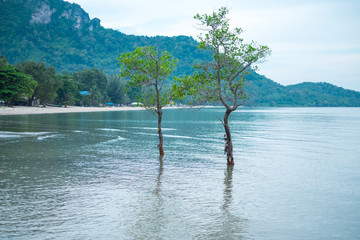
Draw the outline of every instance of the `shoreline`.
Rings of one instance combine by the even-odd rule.
[[[123,111],[144,110],[143,108],[139,107],[128,107],[130,106],[122,107],[81,107],[77,106],[59,107],[53,107],[49,106],[43,107],[19,106],[9,107],[3,106],[1,107],[0,108],[0,116],[19,115],[45,114],[69,113],[96,112],[102,112]]]
[[[105,112],[128,111],[142,111],[147,110],[141,107],[132,106],[112,107],[82,107],[78,106],[58,107],[47,106],[45,107],[19,106],[7,107],[8,106],[0,106],[0,116],[23,115],[46,114],[70,113],[75,113],[98,112]],[[200,108],[218,108],[215,106],[209,106],[195,107],[181,106],[183,107],[175,106],[167,106],[162,109],[174,109],[195,108],[193,109]]]

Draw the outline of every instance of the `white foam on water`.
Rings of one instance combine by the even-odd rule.
[[[0,138],[19,138],[23,136],[16,134],[9,134],[2,132],[0,132]]]
[[[142,135],[152,136],[156,136],[159,134],[153,133],[148,133],[142,132],[138,132],[133,134]]]
[[[0,131],[0,138],[19,138],[27,136],[38,136],[48,134],[51,132],[14,132],[4,131]]]
[[[61,138],[62,136],[58,134],[50,134],[52,135],[38,136],[37,139],[41,141],[42,140],[49,138]]]
[[[120,136],[119,136],[115,139],[109,140],[102,143],[103,144],[114,143],[114,142],[126,140],[127,139]]]
[[[158,130],[158,128],[146,127],[129,127],[132,128],[137,129],[152,130]],[[164,131],[174,131],[177,129],[171,128],[160,128]]]
[[[121,132],[126,132],[126,131],[121,129],[117,129],[103,128],[98,128],[94,130],[104,131],[108,131]]]
[[[162,136],[172,138],[177,138],[190,139],[194,139],[194,137],[187,136],[175,135],[171,135],[165,134]]]
[[[163,134],[163,137],[175,138],[190,139],[196,139],[193,137],[187,136],[177,135]],[[156,133],[148,133],[141,132],[137,133],[134,133],[140,135],[154,136],[158,136],[158,134]]]

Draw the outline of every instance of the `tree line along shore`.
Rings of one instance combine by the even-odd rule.
[[[121,111],[143,110],[142,108],[138,107],[123,106],[119,107],[82,107],[78,106],[58,107],[39,107],[19,106],[15,106],[11,107],[0,107],[0,116],[12,115],[16,115],[39,114],[47,114],[66,113],[70,113],[93,112],[100,112]]]
[[[53,66],[48,66],[43,62],[37,62],[30,60],[14,65],[9,65],[5,57],[0,56],[0,100],[3,105],[12,106],[16,105],[37,106],[49,104],[68,106],[84,106],[99,107],[108,105],[112,106],[114,105],[118,106],[124,104],[135,102],[140,90],[138,87],[133,87],[126,84],[119,75],[114,75],[108,76],[101,70],[95,68],[89,69],[85,69],[72,73],[66,73],[58,74]]]

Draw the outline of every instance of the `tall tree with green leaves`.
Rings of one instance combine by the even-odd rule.
[[[241,28],[230,29],[229,20],[226,16],[229,11],[226,7],[221,7],[218,11],[211,14],[197,14],[194,18],[200,22],[200,29],[205,32],[199,35],[199,48],[207,51],[211,51],[213,55],[213,61],[195,65],[195,71],[194,75],[178,79],[178,83],[175,89],[180,95],[185,93],[189,95],[193,96],[195,103],[202,103],[220,101],[226,109],[222,122],[225,132],[225,152],[227,155],[227,165],[234,165],[233,150],[233,146],[229,123],[229,118],[230,114],[243,104],[246,97],[244,90],[244,86],[245,76],[248,72],[249,68],[258,69],[254,65],[270,54],[270,49],[266,46],[259,45],[253,41],[246,44],[240,36],[243,31]]]
[[[33,80],[31,76],[22,73],[13,66],[11,65],[5,65],[0,68],[0,100],[5,100],[8,106],[12,105],[14,100],[22,98],[28,98],[33,92],[36,87],[37,83]]]
[[[31,76],[38,84],[34,91],[29,100],[30,105],[35,98],[40,100],[42,104],[49,102],[51,102],[55,99],[57,95],[57,91],[61,85],[61,83],[56,76],[56,70],[52,67],[46,67],[44,62],[26,61],[16,65],[16,68],[22,72]]]
[[[108,80],[107,93],[112,103],[121,104],[123,104],[129,101],[129,97],[127,95],[125,91],[125,83],[122,77],[118,75],[111,75]]]
[[[121,76],[129,79],[129,84],[132,86],[140,86],[142,90],[142,95],[138,98],[138,102],[141,102],[141,106],[155,114],[158,119],[158,129],[159,145],[158,143],[160,157],[164,156],[163,139],[162,129],[161,126],[163,113],[162,108],[167,105],[170,104],[173,98],[171,93],[171,89],[167,88],[165,81],[169,78],[175,67],[177,61],[169,52],[164,51],[160,54],[152,47],[138,47],[132,52],[122,53],[118,59],[121,70]]]
[[[105,103],[106,99],[108,98],[107,93],[107,82],[108,84],[107,76],[104,72],[95,68],[90,69],[85,69],[74,73],[74,79],[78,82],[80,91],[88,91],[89,95],[82,97],[82,102],[84,105],[97,106]]]
[[[66,74],[62,75],[59,75],[58,78],[62,83],[61,87],[58,89],[57,94],[57,103],[62,104],[66,107],[68,106],[66,105],[73,105],[75,101],[75,97],[76,97],[78,91],[78,87],[77,83],[70,74]]]

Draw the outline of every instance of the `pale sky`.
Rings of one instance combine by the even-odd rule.
[[[360,0],[220,0],[101,0],[78,0],[71,1],[79,4],[89,14],[91,19],[96,17],[100,19],[103,27],[115,29],[127,34],[154,36],[172,36],[183,35],[192,36],[196,39],[200,32],[196,27],[198,22],[192,18],[196,13],[209,14],[223,5],[230,9],[229,19],[232,27],[240,27],[244,30],[243,37],[246,42],[253,40],[260,44],[269,46],[273,54],[264,62],[259,65],[259,73],[281,84],[286,85],[304,82],[328,82],[349,89],[360,91]]]

